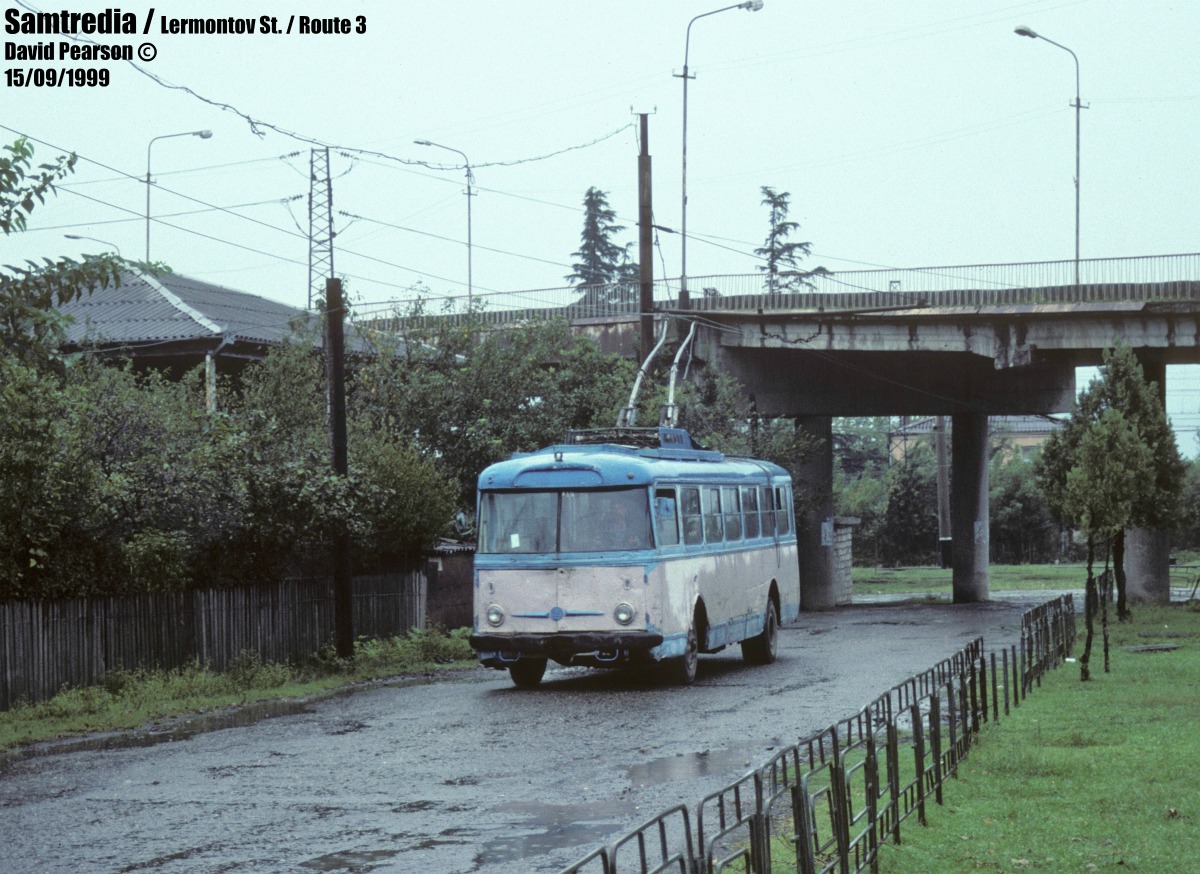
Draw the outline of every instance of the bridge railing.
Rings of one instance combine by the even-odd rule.
[[[1200,294],[1200,253],[1080,260],[1078,284],[1073,260],[840,271],[819,270],[770,276],[761,273],[688,277],[689,302],[686,308],[679,307],[679,278],[655,281],[653,298],[656,311],[682,309],[698,311],[764,309],[825,311],[922,307],[963,307],[1130,300],[1195,300]],[[476,317],[486,325],[556,318],[578,321],[634,318],[639,310],[639,288],[636,282],[608,285],[554,288],[475,294]],[[374,322],[377,326],[400,331],[420,320],[455,321],[467,320],[466,296],[424,299],[424,317],[411,316],[413,302],[396,301],[395,312]]]

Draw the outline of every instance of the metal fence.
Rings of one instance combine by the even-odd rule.
[[[768,762],[699,801],[693,817],[687,805],[678,805],[651,818],[609,845],[598,848],[565,869],[560,874],[656,874],[669,871],[681,874],[716,874],[727,871],[849,874],[877,867],[878,852],[883,842],[899,842],[902,824],[914,815],[924,824],[929,803],[942,804],[944,782],[955,774],[982,725],[1006,717],[1040,683],[1044,673],[1067,658],[1076,637],[1073,598],[1068,594],[1024,614],[1020,645],[987,654],[979,637],[950,658],[892,688],[856,714],[776,754]]]
[[[143,668],[174,669],[197,663],[221,671],[244,650],[253,650],[265,661],[292,662],[311,656],[333,639],[334,627],[332,580],[325,577],[290,578],[271,585],[45,601],[0,603],[0,711],[19,703],[46,700],[64,688],[94,684],[105,672]],[[427,589],[424,573],[416,571],[353,578],[353,623],[357,636],[379,637],[424,627]]]
[[[828,271],[777,275],[774,279],[762,273],[688,277],[689,310],[815,309],[819,311],[926,306],[975,306],[1135,300],[1196,300],[1200,295],[1200,253],[1080,260],[1078,283],[1073,260],[882,269]],[[479,308],[474,317],[485,325],[562,318],[575,322],[636,316],[639,310],[640,287],[629,283],[599,286],[567,287],[476,294],[472,297]],[[390,314],[373,307],[369,315],[374,328],[401,332],[423,325],[467,322],[467,296],[448,296],[423,302],[424,317],[413,317],[410,312],[416,301],[396,301]],[[679,308],[679,279],[665,279],[654,282],[653,299],[656,311]]]

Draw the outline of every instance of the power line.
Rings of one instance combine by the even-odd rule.
[[[299,156],[303,152],[298,151],[269,158],[261,158],[207,165],[198,167],[167,171],[160,171],[155,173],[155,177],[187,174],[254,164],[281,161]],[[63,189],[117,181],[127,181],[130,177],[127,173],[116,176],[99,179],[74,181],[67,183],[61,183],[56,186]],[[144,183],[144,179],[138,179],[137,181]]]
[[[339,211],[338,214],[345,217],[424,236],[448,242],[463,244],[464,241],[428,232],[359,215],[345,211]],[[553,266],[570,268],[572,265],[540,258],[533,256],[477,244],[473,244],[473,248],[541,263]]]
[[[228,211],[234,209],[270,205],[284,204],[303,198],[298,194],[289,197],[243,203],[238,204],[161,214],[153,219],[175,218],[202,214],[218,211]],[[130,218],[100,220],[27,228],[27,232],[57,230],[145,221],[145,216],[139,213]],[[68,189],[63,189],[66,193],[117,209],[126,210],[113,203]]]

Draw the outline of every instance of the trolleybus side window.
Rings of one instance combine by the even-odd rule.
[[[704,516],[704,524],[705,542],[710,543],[720,543],[723,539],[723,529],[720,496],[720,487],[705,487],[702,493]]]
[[[703,544],[703,528],[699,488],[681,488],[682,500],[682,515],[684,543],[690,545]]]
[[[722,507],[724,514],[725,537],[727,541],[737,541],[742,539],[742,519],[740,509],[738,488],[734,487],[722,487]]]
[[[747,539],[757,538],[759,534],[759,524],[757,490],[753,487],[741,487],[741,500],[744,519],[744,532]]]
[[[780,534],[785,534],[791,531],[790,520],[791,501],[790,490],[785,486],[780,486],[775,489],[776,494],[777,518],[777,526]]]
[[[762,532],[763,536],[775,536],[775,508],[773,490],[769,487],[760,487],[759,491]]]
[[[657,488],[655,502],[655,524],[657,532],[658,542],[659,547],[674,546],[679,544],[679,534],[677,512],[676,490],[672,488]]]

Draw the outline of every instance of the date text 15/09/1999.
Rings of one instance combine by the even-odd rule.
[[[11,88],[34,87],[107,87],[110,83],[110,74],[109,69],[76,67],[60,68],[36,68],[10,68],[5,70],[6,85]]]

